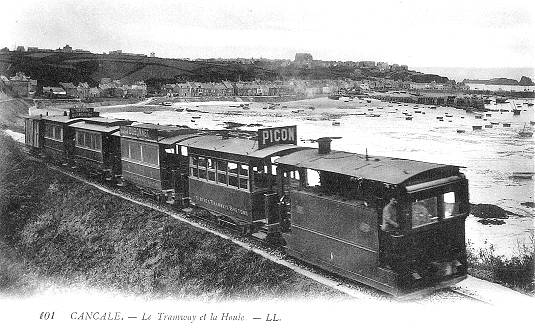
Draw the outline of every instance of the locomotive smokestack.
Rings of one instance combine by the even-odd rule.
[[[327,154],[331,152],[331,143],[332,139],[327,137],[322,137],[317,140],[318,144],[318,153],[321,154]]]

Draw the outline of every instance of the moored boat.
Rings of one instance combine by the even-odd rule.
[[[532,179],[535,173],[533,172],[513,172],[511,176],[512,178],[521,179]]]
[[[533,132],[531,130],[527,129],[526,128],[526,124],[525,124],[521,131],[518,132],[518,135],[521,137],[531,137],[533,136]]]

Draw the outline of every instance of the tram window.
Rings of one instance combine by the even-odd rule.
[[[230,187],[231,186],[238,187],[238,177],[231,175],[230,174],[228,178],[229,182]]]
[[[79,146],[83,146],[84,144],[84,134],[81,132],[77,131],[76,134],[76,144]]]
[[[459,202],[455,193],[456,192],[449,192],[447,193],[446,193],[442,196],[443,200],[443,216],[445,219],[448,218],[458,215],[460,212],[460,207]]]
[[[237,176],[238,172],[238,164],[230,162],[228,162],[228,170],[229,174],[236,174]]]
[[[198,162],[198,157],[196,156],[191,156],[190,159],[190,164],[194,166],[197,166]]]
[[[199,167],[199,178],[206,179],[206,169],[201,167]]]
[[[134,160],[141,161],[141,145],[138,143],[131,143],[129,144],[130,150],[130,158]]]
[[[262,166],[264,167],[253,167],[253,186],[255,190],[264,189],[269,187],[269,180],[268,178],[269,174],[265,171],[267,170],[267,166]]]
[[[225,173],[219,172],[217,173],[218,183],[220,183],[226,185],[227,183],[227,175]]]
[[[248,179],[240,178],[239,180],[240,184],[240,188],[242,189],[246,189],[247,191],[248,187]]]
[[[175,154],[175,148],[169,148],[165,149],[165,152],[169,154]]]
[[[217,160],[217,167],[218,171],[225,172],[227,168],[227,162],[223,160]]]
[[[188,148],[184,146],[180,146],[180,152],[182,156],[188,156]]]
[[[213,181],[215,181],[215,176],[216,178],[215,171],[216,167],[215,164],[215,160],[211,159],[212,158],[207,158],[207,176],[208,180]]]
[[[63,128],[59,126],[55,126],[54,129],[54,138],[60,140],[62,140],[63,132]]]
[[[123,158],[130,158],[129,153],[129,144],[127,140],[123,140],[122,142],[121,140],[121,154]]]
[[[243,176],[248,177],[249,173],[249,166],[244,164],[241,164],[240,167],[240,176]]]
[[[213,181],[215,181],[215,172],[211,171],[208,171],[208,180]]]
[[[96,139],[96,149],[98,150],[102,150],[102,138],[100,134],[97,134],[95,135]]]
[[[419,200],[412,203],[412,227],[414,228],[422,226],[428,224],[436,222],[439,220],[438,215],[438,211],[437,207],[438,205],[437,201],[437,197],[432,197],[423,200]]]
[[[195,167],[191,167],[191,173],[192,177],[198,177],[198,169]]]
[[[158,147],[153,145],[143,145],[142,148],[142,152],[143,162],[150,164],[158,165]]]
[[[205,157],[199,157],[198,159],[198,163],[199,167],[203,167],[206,168],[207,162]]]
[[[209,158],[207,160],[207,168],[211,170],[215,171],[216,167],[215,165],[215,161],[213,159]]]
[[[306,176],[307,182],[307,186],[310,187],[319,186],[320,184],[320,176],[318,171],[310,169],[307,169],[307,178]]]

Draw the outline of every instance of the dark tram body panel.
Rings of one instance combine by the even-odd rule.
[[[38,150],[42,148],[44,143],[43,139],[44,127],[42,119],[42,116],[24,116],[25,122],[25,144],[35,150]]]
[[[110,179],[115,175],[120,174],[120,151],[119,140],[113,137],[113,133],[119,131],[121,125],[128,125],[132,121],[119,120],[101,117],[83,119],[85,120],[70,125],[75,131],[75,137],[74,160],[84,168],[88,170],[97,171],[98,173],[105,174]]]
[[[342,273],[346,276],[358,281],[363,281],[370,285],[375,285],[376,281],[371,279],[378,277],[379,248],[378,233],[376,229],[378,216],[375,209],[360,201],[344,201],[304,191],[292,190],[290,194],[291,202],[291,234],[285,235],[287,250],[289,254],[335,272]]]
[[[254,220],[253,211],[253,204],[251,194],[246,191],[235,189],[230,189],[226,187],[216,185],[197,178],[190,178],[189,182],[190,196],[191,201],[198,206],[220,214],[226,215],[232,218],[238,219],[244,222],[250,222]]]
[[[121,144],[122,176],[124,180],[128,181],[141,188],[151,190],[157,193],[176,190],[183,191],[187,173],[181,172],[187,168],[188,158],[178,152],[175,146],[176,142],[196,136],[196,130],[182,128],[171,126],[165,126],[149,124],[142,124],[140,125],[122,126],[120,130]]]
[[[74,144],[75,130],[69,125],[82,121],[81,118],[70,119],[68,116],[47,116],[43,118],[44,134],[43,153],[54,160],[63,162],[72,159],[74,152]]]

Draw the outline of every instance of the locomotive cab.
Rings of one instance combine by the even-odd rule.
[[[281,211],[288,205],[286,212],[282,212],[281,227],[286,229],[284,236],[287,251],[290,255],[348,278],[371,286],[396,296],[404,296],[449,285],[466,278],[466,260],[464,222],[469,210],[467,181],[457,167],[388,157],[373,157],[346,152],[332,150],[320,147],[319,149],[305,149],[280,158],[276,162],[279,167],[282,199]],[[393,197],[396,201],[396,229],[388,231],[383,230],[383,211]]]
[[[400,230],[393,233],[380,232],[385,236],[381,241],[382,252],[380,262],[383,267],[390,268],[399,275],[399,285],[408,291],[413,291],[444,282],[455,282],[466,277],[467,272],[464,222],[469,213],[468,182],[461,173],[450,176],[414,184],[410,182],[402,185],[402,196],[399,208]],[[434,175],[428,172],[428,177]],[[441,173],[434,173],[436,177]]]

